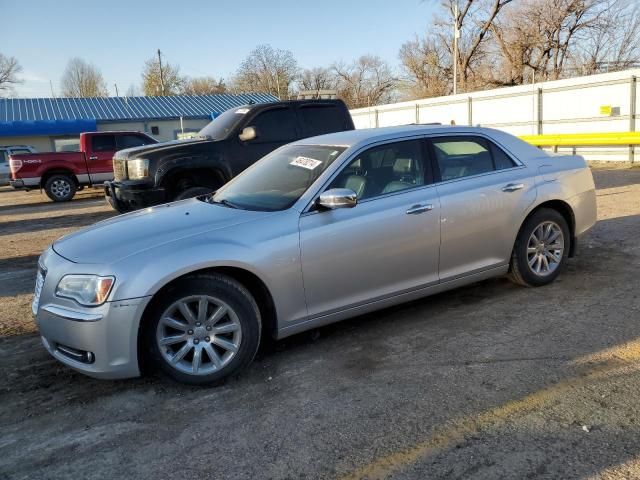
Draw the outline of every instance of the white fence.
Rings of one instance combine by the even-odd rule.
[[[479,125],[503,130],[516,135],[622,132],[636,131],[636,113],[638,109],[638,80],[640,68],[625,71],[468,93],[449,96],[356,109],[350,111],[357,129],[416,123],[434,123],[465,125]],[[633,160],[634,148],[604,146],[600,147],[570,147],[557,149],[575,151],[592,160]]]

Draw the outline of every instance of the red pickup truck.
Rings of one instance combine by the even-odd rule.
[[[98,186],[102,187],[105,181],[113,179],[112,159],[116,151],[150,144],[159,143],[155,139],[141,132],[125,131],[117,132],[88,132],[80,134],[79,145],[79,151],[73,152],[56,152],[10,155],[9,162],[11,173],[11,179],[10,183],[14,188],[27,190],[39,188],[44,190],[51,200],[58,202],[71,200],[77,191],[85,186]]]

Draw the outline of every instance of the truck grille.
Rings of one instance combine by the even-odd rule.
[[[113,161],[114,180],[116,181],[125,180],[127,177],[126,161],[124,160],[114,158]]]

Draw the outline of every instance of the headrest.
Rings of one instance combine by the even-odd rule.
[[[396,158],[396,159],[393,165],[393,170],[394,174],[398,175],[402,175],[411,173],[412,165],[412,158]]]

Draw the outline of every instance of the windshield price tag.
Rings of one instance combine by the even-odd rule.
[[[290,165],[298,166],[306,169],[313,170],[323,163],[318,160],[301,156],[299,156],[290,162]]]

